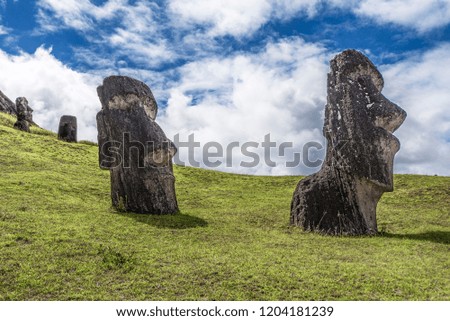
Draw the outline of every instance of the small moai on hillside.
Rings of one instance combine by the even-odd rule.
[[[406,119],[406,112],[381,94],[384,82],[381,74],[369,59],[356,50],[348,50],[341,53],[331,60],[331,70],[328,76],[328,93],[323,133],[327,140],[326,158],[319,172],[307,177],[300,181],[294,193],[291,205],[291,225],[301,226],[305,230],[337,235],[364,235],[377,233],[376,209],[377,204],[383,193],[393,191],[393,164],[394,156],[400,147],[399,140],[392,134]]]
[[[99,152],[99,162],[101,169],[110,169],[111,181],[111,195],[113,206],[120,210],[142,213],[159,214],[169,214],[178,212],[178,206],[176,197],[172,164],[172,158],[177,151],[175,145],[169,141],[163,131],[155,121],[157,110],[157,104],[149,87],[142,82],[135,79],[123,76],[111,76],[104,79],[103,84],[97,88],[98,95],[102,105],[102,109],[97,115],[97,121]]]
[[[77,142],[77,118],[74,116],[67,115],[63,115],[60,120],[59,124],[58,135],[58,139],[68,142]]]
[[[30,127],[29,129],[30,124],[33,124],[32,115],[33,110],[28,106],[28,102],[26,98],[24,97],[18,97],[16,100],[17,122],[14,124],[14,128],[18,129],[23,131],[30,132]]]

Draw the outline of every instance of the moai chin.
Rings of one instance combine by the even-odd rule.
[[[157,112],[157,104],[149,87],[142,82],[132,78],[123,76],[111,76],[104,79],[103,84],[97,88],[98,95],[102,105],[102,109],[97,115],[97,120],[99,151],[99,161],[101,169],[109,169],[111,176],[111,196],[113,205],[119,210],[129,211],[139,213],[162,214],[169,214],[178,212],[178,208],[174,185],[175,181],[172,165],[172,158],[177,151],[175,146],[166,136],[163,131],[155,121]]]
[[[327,140],[326,158],[319,172],[307,177],[300,181],[294,193],[291,205],[291,225],[301,226],[305,230],[337,235],[368,235],[377,233],[376,210],[377,204],[383,193],[393,191],[393,164],[394,156],[400,147],[399,140],[392,134],[406,119],[406,112],[381,94],[384,82],[381,74],[369,59],[360,52],[353,50],[346,50],[330,61],[331,70],[328,76],[328,93],[323,133]]]
[[[59,127],[58,132],[58,139],[68,142],[77,142],[77,118],[74,116],[67,115],[63,115],[60,119]]]

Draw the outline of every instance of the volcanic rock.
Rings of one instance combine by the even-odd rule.
[[[104,79],[103,85],[96,88],[103,108],[97,115],[97,120],[99,151],[99,162],[101,168],[110,170],[111,178],[111,196],[113,205],[119,210],[129,211],[139,213],[163,214],[176,213],[178,209],[175,191],[172,158],[177,151],[175,146],[166,136],[155,120],[157,112],[157,104],[149,87],[142,82],[132,78],[121,76],[111,76]]]
[[[328,93],[323,133],[327,141],[326,157],[319,172],[307,177],[300,181],[294,193],[291,205],[291,224],[307,230],[336,235],[364,235],[377,233],[376,209],[377,204],[383,193],[393,191],[393,164],[394,156],[400,147],[399,140],[392,134],[406,119],[406,112],[381,94],[384,82],[381,74],[370,60],[360,52],[353,50],[348,50],[341,53],[331,60],[331,70],[328,76]]]
[[[77,142],[77,119],[75,116],[65,115],[61,117],[59,125],[58,134],[58,139],[69,142]]]

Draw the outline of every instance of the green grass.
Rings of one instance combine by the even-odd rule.
[[[395,192],[385,194],[378,206],[378,221],[383,233],[375,237],[332,237],[303,232],[288,225],[290,202],[293,190],[300,177],[262,177],[234,175],[185,167],[175,167],[176,186],[181,215],[157,216],[118,213],[110,207],[109,172],[98,168],[97,147],[91,144],[74,144],[58,141],[54,133],[34,128],[32,134],[20,132],[11,128],[14,121],[12,117],[0,113],[0,300],[449,300],[450,178],[407,175],[395,175]]]

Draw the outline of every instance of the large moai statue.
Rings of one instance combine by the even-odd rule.
[[[15,124],[14,123],[14,128],[18,129],[23,131],[30,132],[30,127],[29,129],[30,124],[34,124],[33,122],[32,115],[33,109],[29,107],[27,99],[24,97],[18,97],[16,100],[16,104],[17,120]]]
[[[178,208],[175,190],[175,179],[173,174],[172,159],[177,150],[174,144],[168,140],[163,131],[155,121],[157,110],[157,104],[149,87],[142,82],[132,78],[121,76],[111,76],[104,79],[103,85],[96,88],[103,108],[97,115],[97,120],[99,151],[99,162],[101,168],[110,170],[111,178],[111,191],[112,203],[117,209],[139,213],[162,214],[176,213]]]
[[[384,82],[381,74],[369,59],[356,50],[348,50],[341,53],[331,60],[331,70],[328,76],[328,93],[323,133],[327,141],[326,157],[320,171],[300,181],[294,193],[291,205],[291,224],[302,227],[306,230],[336,235],[368,235],[377,233],[376,208],[379,200],[384,192],[393,191],[393,159],[400,146],[399,140],[392,134],[406,119],[406,112],[381,94]]]
[[[63,115],[60,120],[59,124],[58,135],[58,139],[68,142],[77,142],[77,118],[74,116],[67,115]]]

